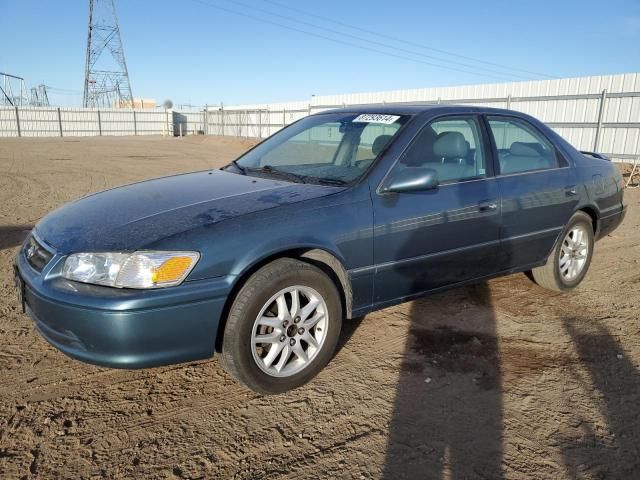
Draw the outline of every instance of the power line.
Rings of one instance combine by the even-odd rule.
[[[83,97],[83,93],[71,93],[55,91],[54,89],[54,91],[50,91],[51,96],[57,96],[74,97],[78,98]]]
[[[56,87],[48,85],[45,85],[48,90],[51,91],[57,92],[61,94],[63,93],[68,94],[79,95],[83,95],[83,92],[78,90],[66,89]]]
[[[203,0],[191,0],[192,2],[251,19],[258,22],[269,24],[300,33],[330,41],[342,45],[346,45],[368,51],[413,62],[469,74],[496,79],[504,81],[504,77],[500,77],[475,71],[466,70],[416,59],[409,57],[388,52],[355,43],[337,39],[284,24],[262,18],[249,14],[206,2]]]
[[[316,14],[294,7],[286,5],[274,0],[262,0],[278,7],[303,14],[307,16],[319,19],[359,31],[371,35],[377,36],[416,47],[463,59],[492,66],[521,72],[543,77],[552,78],[558,78],[558,77],[546,74],[492,62],[436,48],[415,42],[410,41],[397,37],[373,31],[354,25],[350,24],[328,17]]]
[[[309,22],[293,17],[276,13],[235,0],[225,0],[231,3],[262,12],[269,15],[329,32],[349,38],[383,47],[388,49],[395,50],[420,57],[469,68],[483,70],[487,72],[509,77],[514,77],[522,79],[529,79],[530,77],[519,74],[506,72],[452,60],[440,58],[417,51],[391,45],[390,44],[369,39]]]

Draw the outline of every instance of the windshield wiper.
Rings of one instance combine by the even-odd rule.
[[[325,185],[341,186],[346,185],[349,183],[343,179],[326,177],[324,178],[319,178],[315,180],[317,183]]]
[[[264,172],[275,176],[279,176],[293,181],[299,183],[306,183],[305,177],[291,172],[280,170],[275,168],[270,165],[266,165],[262,167],[253,168],[245,167],[245,172]]]
[[[246,175],[246,168],[240,165],[237,161],[238,160],[232,160],[231,164],[239,170],[244,174]]]

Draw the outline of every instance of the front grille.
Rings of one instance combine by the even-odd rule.
[[[53,257],[53,252],[48,249],[36,238],[34,234],[31,234],[24,246],[23,251],[27,261],[36,271],[41,272]]]

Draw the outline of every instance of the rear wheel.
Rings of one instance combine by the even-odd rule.
[[[249,278],[236,297],[231,308],[225,329],[222,347],[222,362],[225,370],[241,383],[256,392],[266,394],[280,393],[297,387],[309,381],[328,363],[333,354],[338,340],[342,322],[342,310],[339,294],[332,280],[315,266],[292,259],[284,258],[275,261],[260,269]]]
[[[575,288],[584,278],[587,272],[592,258],[594,243],[594,233],[591,219],[585,212],[576,212],[563,232],[557,245],[544,266],[533,269],[531,275],[536,283],[545,288],[556,291],[566,291]]]

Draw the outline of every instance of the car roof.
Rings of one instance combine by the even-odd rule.
[[[511,110],[468,105],[450,104],[416,103],[398,103],[347,105],[342,108],[335,108],[317,113],[341,113],[339,112],[362,113],[396,114],[403,115],[415,115],[427,112],[431,112],[439,114],[454,113],[487,113],[500,114],[521,115],[521,113]]]

